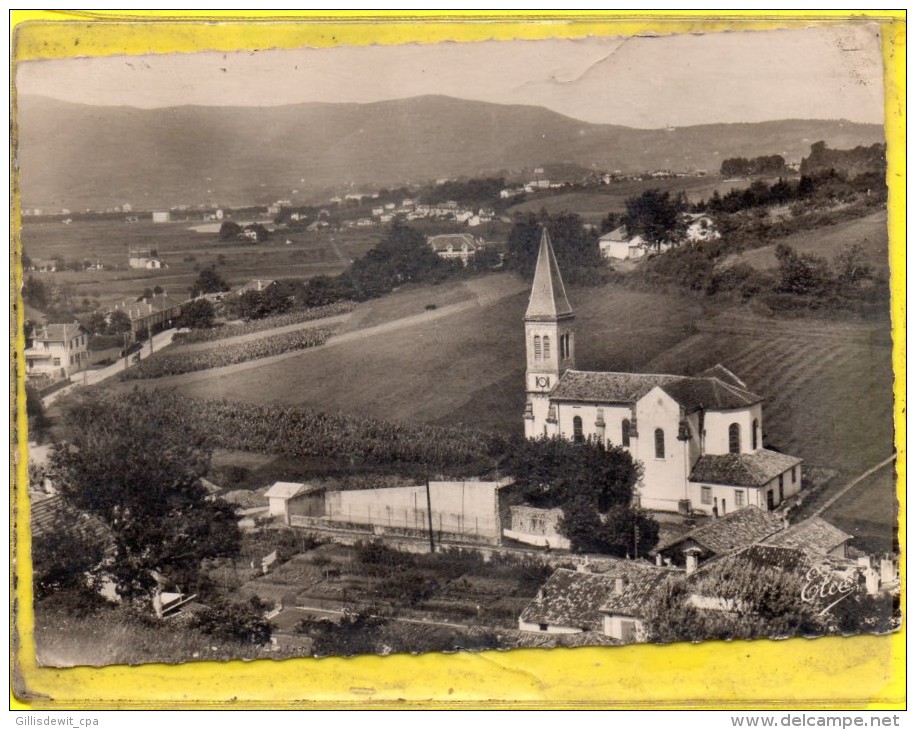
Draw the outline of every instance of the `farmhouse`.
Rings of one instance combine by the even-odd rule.
[[[481,245],[469,234],[444,234],[430,237],[427,242],[440,258],[448,260],[459,260],[466,266],[468,262],[476,253]]]
[[[134,269],[156,269],[167,268],[163,260],[156,255],[156,252],[149,249],[130,249],[128,257],[129,268]]]
[[[88,366],[90,358],[88,347],[88,331],[77,322],[66,324],[47,324],[38,329],[33,336],[32,344],[24,353],[26,361],[26,376],[29,381],[49,383],[70,377],[74,372],[81,370]]]
[[[720,364],[694,377],[672,375],[582,371],[575,369],[574,315],[546,229],[542,237],[525,323],[527,364],[526,377],[525,435],[529,438],[560,436],[580,442],[592,438],[626,449],[643,467],[643,476],[638,486],[640,505],[647,509],[724,515],[751,504],[771,511],[801,489],[801,459],[763,448],[763,399],[734,374]]]

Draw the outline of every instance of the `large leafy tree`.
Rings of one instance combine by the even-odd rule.
[[[605,264],[601,257],[596,235],[586,228],[581,218],[574,213],[562,213],[552,216],[543,209],[538,216],[532,213],[516,218],[508,237],[509,267],[527,276],[532,274],[536,265],[543,227],[547,229],[556,256],[565,278],[574,278],[577,270],[592,267],[603,268]]]
[[[556,437],[548,438],[522,441],[509,454],[507,468],[514,476],[526,500],[537,506],[562,508],[564,515],[558,528],[569,539],[574,550],[605,553],[622,556],[648,553],[658,540],[658,525],[651,517],[632,506],[634,490],[641,471],[626,450],[594,440],[579,443]]]
[[[626,212],[624,220],[630,235],[642,235],[648,244],[658,249],[666,242],[674,242],[680,238],[683,227],[679,216],[687,207],[686,197],[680,196],[672,197],[668,191],[663,192],[657,189],[645,190],[641,195],[630,198],[625,202]]]
[[[202,559],[235,555],[240,547],[240,535],[232,506],[220,500],[209,500],[198,480],[207,470],[210,453],[205,433],[189,425],[192,421],[173,398],[163,402],[155,391],[135,391],[127,394],[91,389],[61,414],[67,440],[56,447],[51,458],[51,477],[65,497],[78,508],[101,518],[110,529],[114,545],[110,571],[122,596],[147,595],[154,587],[157,574],[185,589],[195,588]]]

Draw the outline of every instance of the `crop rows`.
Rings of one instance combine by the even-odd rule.
[[[344,314],[353,310],[358,305],[351,301],[340,301],[332,304],[304,309],[238,324],[226,325],[210,329],[203,329],[182,333],[178,333],[174,336],[173,343],[181,345],[215,341],[324,318]]]
[[[457,466],[484,460],[505,446],[499,437],[479,431],[451,429],[433,426],[400,424],[376,418],[318,412],[307,408],[249,404],[221,400],[193,399],[185,411],[210,434],[216,447],[228,449],[306,457],[316,456],[375,464],[408,463],[440,467]]]
[[[121,374],[121,380],[158,378],[225,366],[282,354],[288,352],[323,345],[334,332],[336,328],[325,327],[292,331],[232,345],[215,347],[211,349],[172,353],[165,351],[153,355]]]

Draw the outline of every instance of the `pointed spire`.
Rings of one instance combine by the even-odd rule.
[[[573,311],[568,301],[559,269],[546,228],[544,228],[542,235],[529,304],[525,316],[526,320],[553,320],[569,318],[573,316]]]

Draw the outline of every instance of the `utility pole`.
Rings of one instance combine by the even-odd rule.
[[[427,475],[426,484],[427,507],[428,517],[428,523],[430,547],[430,553],[435,553],[435,543],[434,538],[432,516],[431,504],[430,483]]]

